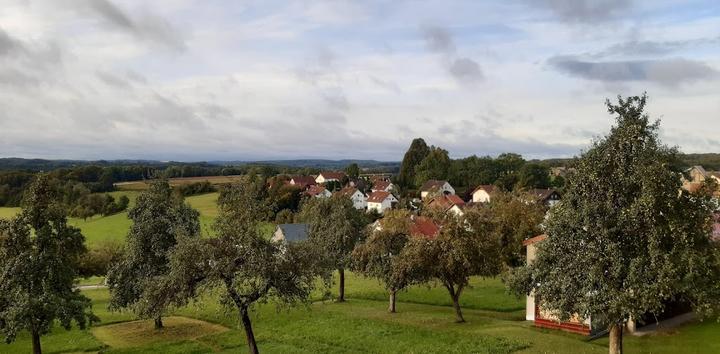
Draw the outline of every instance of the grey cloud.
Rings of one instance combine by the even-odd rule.
[[[444,28],[435,26],[423,26],[421,31],[427,47],[430,51],[449,54],[453,54],[455,52],[456,48],[452,37],[448,30]]]
[[[28,74],[23,70],[18,70],[11,68],[6,67],[4,68],[0,68],[0,85],[4,85],[15,88],[20,87],[37,86],[41,84],[41,80],[34,76]]]
[[[549,65],[557,70],[569,75],[589,80],[608,82],[641,81],[653,82],[665,85],[672,86],[684,83],[710,79],[716,77],[718,73],[715,69],[702,62],[680,58],[650,60],[593,62],[580,60],[574,57],[553,57],[548,60]]]
[[[609,20],[622,13],[630,9],[633,5],[633,0],[527,0],[527,2],[535,6],[549,9],[553,12],[564,21],[582,23],[580,22],[595,23]]]
[[[108,85],[120,88],[126,88],[130,87],[130,83],[126,80],[111,73],[101,71],[97,71],[96,75],[101,81]]]
[[[662,55],[666,54],[690,47],[708,45],[716,45],[720,43],[720,35],[719,37],[671,41],[658,41],[634,40],[615,44],[597,53],[589,54],[593,57],[598,58],[613,56],[631,56]]]
[[[482,80],[483,76],[482,72],[478,63],[471,59],[467,58],[460,58],[453,61],[448,70],[453,77],[459,82],[465,84],[474,84]]]
[[[156,16],[148,15],[138,18],[133,18],[110,1],[106,0],[82,0],[88,9],[99,15],[111,26],[129,32],[138,38],[162,44],[171,49],[182,51],[186,49],[186,45],[183,37],[173,26],[163,19]]]
[[[23,51],[23,47],[21,42],[10,36],[7,32],[0,28],[0,56],[9,55],[15,53],[19,51]]]
[[[397,83],[387,80],[383,80],[375,76],[369,76],[370,80],[376,85],[380,87],[396,93],[401,93],[402,91]]]
[[[349,110],[350,106],[349,102],[342,89],[336,89],[332,90],[328,90],[321,94],[323,99],[329,107],[341,111],[345,111]]]

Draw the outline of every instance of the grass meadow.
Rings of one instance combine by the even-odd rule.
[[[461,302],[467,323],[454,324],[454,315],[449,296],[444,288],[432,286],[415,286],[398,294],[397,314],[387,314],[387,293],[377,281],[348,273],[346,284],[347,303],[338,303],[322,298],[320,289],[314,294],[312,302],[295,308],[279,308],[272,303],[255,306],[252,318],[260,351],[266,353],[581,353],[607,353],[607,339],[603,338],[591,341],[580,335],[536,328],[524,320],[524,300],[508,295],[500,279],[473,278],[470,287],[462,295]],[[93,302],[93,309],[102,322],[84,330],[75,328],[67,331],[57,326],[41,340],[46,353],[69,353],[92,352],[115,353],[234,353],[246,351],[244,335],[234,310],[220,307],[215,293],[207,293],[200,302],[172,311],[166,321],[167,329],[155,331],[150,321],[139,321],[132,313],[107,311],[109,293],[103,288],[82,290]],[[691,323],[670,331],[642,337],[625,336],[626,353],[720,353],[720,323],[709,321]],[[85,234],[89,247],[95,247],[105,242],[123,242],[131,223],[124,212],[111,216],[69,220]],[[217,216],[216,193],[188,197],[186,201],[200,212],[203,234],[212,235],[210,227]],[[13,344],[0,344],[0,353],[26,353],[32,351],[29,333],[22,332]],[[102,278],[95,277],[78,281],[80,285],[102,285]],[[19,208],[0,208],[0,218],[12,217]],[[134,204],[137,191],[114,192],[115,197],[126,193]],[[267,224],[262,227],[271,232],[273,225]]]

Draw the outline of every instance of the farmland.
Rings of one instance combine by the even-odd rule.
[[[175,186],[194,183],[202,182],[206,181],[214,185],[225,184],[235,182],[243,177],[239,175],[233,175],[231,176],[213,176],[191,177],[170,178],[168,180],[171,186]],[[133,181],[131,182],[121,182],[115,184],[116,188],[123,191],[140,191],[145,190],[149,187],[148,181]]]

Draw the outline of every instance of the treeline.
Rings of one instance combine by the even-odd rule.
[[[504,153],[495,158],[488,156],[479,157],[475,155],[459,159],[451,159],[447,150],[434,146],[428,146],[422,138],[416,138],[411,144],[403,159],[396,181],[403,189],[406,194],[413,194],[425,181],[433,179],[442,180],[447,180],[459,193],[472,191],[476,186],[487,184],[497,186],[506,191],[518,189],[561,187],[565,184],[563,178],[552,176],[548,165],[537,161],[526,161],[521,155],[512,153]]]

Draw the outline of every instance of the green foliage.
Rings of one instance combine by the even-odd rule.
[[[348,177],[352,179],[356,179],[358,178],[360,173],[360,169],[357,163],[352,163],[346,167],[345,172]]]
[[[403,250],[399,258],[401,269],[418,274],[424,274],[435,279],[447,289],[455,309],[457,322],[464,322],[459,300],[463,290],[467,287],[472,276],[481,276],[488,277],[498,275],[502,269],[503,265],[500,249],[500,242],[492,231],[491,221],[477,209],[467,209],[463,217],[446,215],[441,219],[436,219],[435,222],[442,225],[439,235],[433,239],[427,239],[420,237],[412,238]]]
[[[414,269],[402,269],[399,265],[405,264],[398,259],[410,237],[410,213],[406,210],[388,210],[383,217],[381,230],[375,230],[371,228],[366,229],[368,235],[364,241],[356,246],[352,253],[353,263],[353,270],[364,276],[378,278],[384,285],[386,290],[390,292],[390,312],[395,312],[395,293],[412,284],[419,283],[427,280],[425,274]]]
[[[491,232],[495,234],[494,238],[499,240],[501,249],[500,253],[505,264],[512,266],[518,266],[525,263],[525,252],[522,242],[526,239],[539,235],[541,231],[541,225],[545,217],[546,207],[541,203],[536,202],[535,197],[521,191],[507,192],[501,191],[494,193],[490,203],[478,207],[477,211],[490,221]]]
[[[223,300],[225,304],[235,306],[240,313],[240,319],[243,324],[251,353],[256,353],[257,349],[248,312],[251,305],[257,302],[272,299],[287,305],[306,300],[314,286],[316,256],[303,244],[279,244],[269,241],[259,233],[258,221],[266,212],[267,206],[263,203],[264,192],[261,184],[245,180],[222,190],[219,200],[220,215],[216,224],[217,238],[202,239],[195,237],[183,237],[171,254],[170,273],[150,289],[152,302],[181,305],[199,296],[199,288],[219,286],[224,289],[225,296]]]
[[[10,220],[0,220],[0,329],[5,334],[7,342],[12,342],[20,331],[27,330],[32,334],[34,351],[40,352],[40,336],[48,333],[56,320],[67,330],[74,321],[82,328],[97,319],[90,310],[90,300],[73,287],[74,281],[78,273],[78,265],[81,256],[85,253],[84,238],[78,229],[67,225],[64,210],[53,201],[51,189],[46,175],[39,175],[28,190],[22,212]]]
[[[199,213],[173,194],[167,180],[159,180],[152,183],[149,189],[138,196],[135,205],[127,214],[133,223],[127,236],[124,256],[122,260],[114,264],[108,273],[107,283],[112,294],[111,306],[115,309],[133,308],[141,315],[160,317],[166,304],[150,302],[145,293],[157,279],[168,272],[168,253],[176,244],[178,235],[190,237],[199,235]]]
[[[309,224],[309,240],[318,250],[322,251],[324,260],[328,265],[328,270],[349,268],[351,261],[350,255],[354,248],[361,238],[363,229],[368,223],[367,217],[363,211],[355,209],[351,201],[347,198],[335,198],[311,198],[304,203],[297,217],[300,222]]]
[[[178,185],[174,187],[174,191],[180,195],[180,196],[187,197],[187,196],[203,194],[217,192],[217,188],[212,184],[208,181],[200,181],[202,182],[197,182],[182,184]]]
[[[517,182],[515,186],[516,189],[549,188],[551,185],[551,181],[548,167],[534,163],[525,163],[519,170],[517,174]]]
[[[85,278],[95,276],[105,276],[113,264],[122,260],[124,253],[124,249],[120,243],[110,242],[105,242],[105,243],[90,249],[80,259],[78,267],[78,275]]]
[[[439,180],[447,180],[450,172],[451,159],[449,158],[448,151],[438,147],[431,146],[428,153],[415,168],[415,181],[414,185],[420,186],[427,181],[432,179]]]
[[[701,314],[717,307],[719,276],[717,246],[710,241],[711,204],[707,195],[691,195],[681,189],[681,171],[678,167],[676,150],[661,144],[658,137],[659,122],[652,123],[644,112],[646,96],[624,98],[618,97],[618,104],[607,103],[608,111],[616,117],[616,124],[607,136],[597,142],[577,161],[575,173],[569,174],[563,199],[551,212],[545,224],[548,238],[538,245],[537,259],[528,268],[517,272],[512,283],[515,290],[523,294],[533,288],[545,307],[565,319],[575,314],[585,317],[592,316],[596,326],[604,324],[611,329],[618,328],[631,317],[637,319],[648,313],[660,315],[667,300],[688,299]]]
[[[275,223],[278,224],[288,224],[293,223],[294,219],[294,214],[291,210],[287,209],[283,209],[276,214]]]
[[[404,189],[412,189],[418,187],[414,184],[416,180],[415,175],[416,168],[425,157],[430,153],[430,149],[422,138],[415,138],[404,156],[399,171],[397,184]]]

